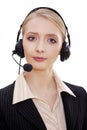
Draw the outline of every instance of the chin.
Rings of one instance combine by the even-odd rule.
[[[37,67],[33,68],[33,70],[40,71],[45,71],[47,69],[43,68],[39,68],[41,67],[37,68],[35,68]]]
[[[33,66],[33,70],[41,71],[45,71],[47,68],[48,67],[42,66],[38,65],[40,66]]]

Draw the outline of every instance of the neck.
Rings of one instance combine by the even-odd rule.
[[[53,71],[51,68],[50,70],[40,71],[36,71],[34,70],[30,72],[26,72],[25,71],[24,76],[29,86],[33,86],[39,90],[43,88],[45,89],[49,89],[49,87],[52,83],[53,85],[54,80],[53,82]]]

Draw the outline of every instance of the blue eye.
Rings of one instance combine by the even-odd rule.
[[[30,41],[34,41],[36,38],[33,36],[29,36],[27,39]]]
[[[51,38],[47,41],[50,43],[55,44],[56,42],[56,40],[52,38]]]

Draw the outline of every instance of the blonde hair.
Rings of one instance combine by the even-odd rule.
[[[35,11],[34,11],[27,15],[27,16],[23,22],[22,27],[22,33],[24,33],[24,28],[27,22],[31,19],[36,16],[41,16],[46,18],[56,25],[56,26],[61,33],[62,35],[63,41],[65,41],[66,35],[66,29],[63,19],[59,16],[61,15],[59,15],[55,12],[49,9],[45,8],[40,8],[42,9],[39,9]]]

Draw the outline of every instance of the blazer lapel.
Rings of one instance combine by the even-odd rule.
[[[77,98],[73,96],[68,94],[69,93],[63,92],[61,94],[63,102],[65,114],[65,117],[67,126],[67,130],[74,130],[75,125],[76,123],[78,112],[78,105]]]
[[[32,122],[33,125],[34,123],[34,127],[35,125],[38,129],[45,130],[46,130],[46,127],[40,115],[33,102],[32,99],[27,99],[29,100],[26,100],[17,104],[15,104],[15,106],[18,112],[23,116],[24,116],[24,118],[28,121]]]

